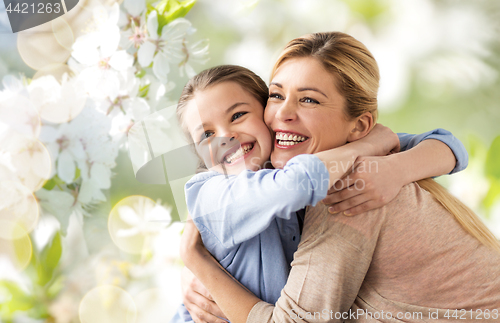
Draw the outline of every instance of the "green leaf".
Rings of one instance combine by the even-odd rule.
[[[54,299],[60,292],[64,287],[65,279],[65,277],[61,275],[60,275],[51,283],[46,292],[50,299]]]
[[[354,12],[360,15],[369,23],[376,22],[376,19],[383,13],[388,11],[389,7],[386,1],[380,0],[348,0],[344,1],[350,8]]]
[[[141,97],[147,97],[149,91],[150,85],[151,84],[147,84],[139,88],[139,92],[138,96]]]
[[[490,209],[494,204],[500,197],[500,180],[498,180],[494,178],[490,178],[489,183],[490,181],[490,187],[487,193],[482,202],[487,211],[491,210]]]
[[[12,319],[13,314],[17,311],[26,311],[30,309],[35,305],[35,301],[33,297],[22,290],[16,283],[6,280],[0,280],[0,298],[3,299],[2,306],[0,306],[0,318],[7,321]]]
[[[51,178],[51,179],[47,181],[43,187],[45,189],[50,191],[51,190],[57,185],[61,185],[66,183],[60,179],[57,174],[56,175]]]
[[[184,17],[189,12],[196,2],[196,0],[188,0],[184,1],[172,0],[162,0],[157,4],[155,8],[158,13],[158,24],[159,22],[158,31],[159,35],[163,27],[174,20],[178,18]]]
[[[40,255],[39,261],[37,265],[38,283],[40,286],[44,286],[52,279],[54,271],[58,264],[62,253],[61,240],[60,233],[56,232],[52,239],[45,247],[42,251]]]
[[[146,75],[146,71],[143,69],[139,70],[135,75],[135,77],[140,78],[144,77]]]
[[[74,181],[75,181],[79,178],[81,174],[81,170],[77,167],[76,166]]]
[[[486,155],[488,148],[481,138],[474,134],[469,134],[466,139],[465,144],[466,149],[469,154],[469,159],[471,160],[477,158],[484,159]]]
[[[500,136],[497,136],[493,141],[489,149],[487,154],[485,168],[486,176],[490,178],[494,178],[500,181]]]

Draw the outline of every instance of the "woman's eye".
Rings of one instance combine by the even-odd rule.
[[[200,140],[201,141],[202,141],[213,135],[215,133],[212,131],[204,131],[206,132],[202,133]]]
[[[305,97],[299,100],[304,103],[309,103],[318,104],[320,103],[316,100],[309,97]]]
[[[278,93],[270,93],[269,96],[270,100],[272,98],[278,99],[282,99],[283,97]]]
[[[231,121],[233,121],[239,118],[247,113],[248,112],[238,112],[234,114],[233,114],[231,118]]]

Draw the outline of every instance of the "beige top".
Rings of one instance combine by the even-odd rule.
[[[500,254],[482,245],[462,228],[450,213],[426,191],[422,189],[414,182],[404,187],[395,199],[384,207],[356,216],[330,215],[322,203],[308,209],[304,225],[302,240],[292,262],[292,270],[276,306],[263,302],[257,303],[250,312],[247,322],[432,322],[483,322],[487,319],[500,323]]]

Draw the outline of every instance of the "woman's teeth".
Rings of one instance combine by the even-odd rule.
[[[280,132],[276,132],[276,139],[278,140],[278,144],[281,145],[295,145],[306,140],[308,138],[306,137],[300,136],[293,134],[289,134]]]
[[[225,161],[228,163],[232,163],[235,160],[241,157],[247,153],[253,148],[253,144],[248,144],[241,147],[235,152],[225,157]]]

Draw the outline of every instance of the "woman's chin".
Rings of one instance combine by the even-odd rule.
[[[271,154],[271,162],[274,168],[277,168],[282,169],[290,159],[294,157],[299,154],[293,154],[286,152],[279,152],[273,151]]]

